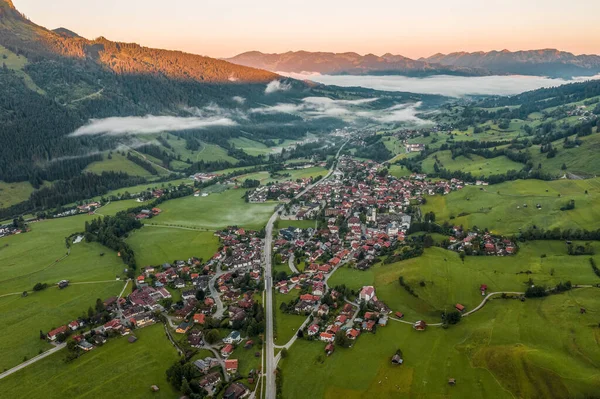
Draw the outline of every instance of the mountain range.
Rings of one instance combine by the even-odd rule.
[[[600,55],[578,55],[553,49],[536,50],[511,52],[507,50],[486,52],[439,54],[416,60],[388,53],[381,56],[369,54],[363,56],[356,53],[311,52],[301,51],[276,54],[267,54],[256,51],[246,52],[227,59],[233,63],[278,72],[293,73],[314,72],[322,74],[339,75],[343,74],[358,75],[372,74],[377,75],[386,74],[390,75],[423,76],[439,74],[473,76],[520,74],[526,75],[570,78],[576,76],[590,76],[600,73]]]

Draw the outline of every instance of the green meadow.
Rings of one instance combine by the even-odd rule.
[[[79,284],[69,286],[61,290],[54,285],[41,292],[30,292],[27,297],[15,295],[0,297],[0,351],[2,355],[0,359],[0,370],[8,369],[17,365],[23,361],[24,357],[31,358],[37,355],[40,351],[49,349],[53,347],[39,338],[39,330],[46,332],[65,324],[82,315],[86,314],[88,307],[93,306],[98,298],[103,299],[119,294],[125,283],[119,280],[107,283]],[[1,383],[0,390],[4,392]]]
[[[302,178],[306,178],[322,176],[323,177],[328,173],[327,169],[320,167],[310,167],[310,168],[291,170],[283,170],[279,173],[286,174],[290,174],[290,177],[275,178],[271,178],[269,172],[265,171],[258,172],[237,177],[237,180],[242,181],[248,179],[259,180],[261,184],[265,185],[269,183],[274,183],[278,182],[296,180]]]
[[[292,290],[287,294],[281,294],[278,292],[274,292],[274,304],[275,320],[274,341],[276,345],[284,345],[296,334],[297,330],[302,324],[306,318],[306,316],[293,314],[286,314],[281,311],[280,306],[283,302],[287,303],[299,297],[299,290]],[[287,268],[287,263],[285,265]]]
[[[211,194],[206,197],[197,197],[191,196],[168,201],[161,204],[162,214],[148,223],[152,223],[171,226],[212,230],[220,229],[228,226],[235,225],[252,229],[262,229],[274,211],[275,203],[268,203],[254,204],[246,203],[242,197],[245,191],[231,189],[218,194]]]
[[[445,221],[468,228],[475,226],[506,234],[516,233],[521,229],[526,229],[535,225],[539,228],[551,229],[556,227],[578,229],[597,229],[597,221],[600,217],[600,209],[597,205],[600,198],[600,179],[578,180],[565,180],[550,181],[528,180],[518,180],[490,186],[469,186],[444,196],[427,197],[427,204],[422,207],[423,212],[436,212],[436,221],[440,223]],[[563,212],[559,209],[571,199],[575,200],[575,209]],[[537,209],[537,204],[541,205],[541,209]]]
[[[186,260],[193,256],[207,260],[215,254],[219,247],[219,240],[212,232],[188,230],[161,226],[154,226],[147,224],[143,228],[137,231],[133,232],[127,240],[135,252],[138,265],[142,267],[149,265],[158,265],[176,260]]]
[[[459,170],[463,172],[471,173],[475,176],[487,176],[495,174],[504,174],[510,170],[521,170],[525,165],[511,160],[504,156],[488,159],[480,156],[471,154],[469,157],[461,156],[452,159],[450,151],[439,151],[434,154],[427,157],[422,164],[423,172],[428,173],[435,173],[434,166],[436,161],[435,156],[442,167],[451,171],[455,171]]]
[[[596,289],[581,289],[558,295],[522,303],[516,300],[493,300],[480,312],[447,329],[432,327],[423,332],[414,331],[411,326],[392,321],[385,327],[378,327],[375,334],[367,333],[360,336],[351,349],[337,348],[331,357],[324,356],[324,343],[301,340],[296,342],[285,359],[280,363],[283,373],[283,398],[306,398],[306,382],[310,381],[311,396],[327,398],[361,398],[366,397],[391,398],[426,397],[487,398],[583,398],[594,396],[600,389],[600,348],[597,343],[600,336],[597,320],[600,298]],[[397,349],[402,349],[404,361],[403,366],[392,366],[390,359]],[[583,315],[578,312],[581,306],[594,310]],[[456,378],[456,386],[448,385],[449,378]]]
[[[86,167],[85,171],[100,174],[103,172],[124,172],[134,176],[151,177],[152,175],[147,171],[145,169],[129,160],[124,156],[117,152],[113,152],[112,159],[107,159],[108,154],[104,154],[104,160],[92,163]]]
[[[0,381],[0,390],[3,396],[14,398],[28,397],[61,398],[97,398],[101,397],[128,398],[174,398],[178,396],[166,379],[165,369],[178,359],[178,354],[165,336],[164,328],[159,324],[134,331],[139,340],[131,345],[125,336],[112,339],[102,346],[69,363],[63,361],[65,350],[52,355]],[[151,393],[150,385],[158,385],[160,392]]]
[[[16,204],[27,200],[30,196],[34,189],[29,182],[19,182],[7,183],[0,180],[0,208],[6,208]]]

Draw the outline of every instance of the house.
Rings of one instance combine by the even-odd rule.
[[[316,324],[312,324],[307,330],[307,332],[309,336],[313,336],[317,334],[319,331],[319,326]]]
[[[212,394],[214,389],[221,381],[221,373],[219,372],[214,372],[209,374],[199,382],[199,386],[204,389],[210,394]]]
[[[347,330],[346,334],[349,339],[354,340],[360,335],[360,331],[356,329],[352,328],[352,329]]]
[[[459,312],[463,312],[465,309],[465,307],[461,304],[457,303],[455,306],[455,307]]]
[[[395,316],[400,319],[402,319],[404,316],[402,312],[395,312]]]
[[[239,399],[247,397],[250,393],[249,389],[241,383],[235,382],[230,385],[226,390],[223,396],[224,399]]]
[[[185,281],[183,279],[179,278],[177,278],[174,282],[174,287],[180,289],[185,288]]]
[[[222,357],[226,358],[230,356],[234,349],[234,348],[232,344],[227,344],[221,349],[221,353]]]
[[[334,335],[326,332],[322,332],[320,335],[320,340],[326,342],[333,342],[335,338]]]
[[[94,346],[88,342],[84,340],[82,340],[78,343],[77,347],[78,347],[86,352],[91,350],[94,349]]]
[[[185,334],[190,328],[191,327],[191,323],[187,322],[183,322],[177,327],[176,332],[176,333],[183,334]]]
[[[193,319],[195,324],[196,323],[202,325],[205,323],[206,319],[206,315],[202,313],[196,313],[198,314],[194,314]]]
[[[381,317],[378,321],[378,325],[382,327],[386,326],[388,322],[388,318],[386,317]]]
[[[325,350],[326,355],[329,356],[334,352],[335,348],[333,344],[334,343],[328,343],[330,344],[326,345]]]
[[[367,302],[371,301],[374,298],[375,294],[375,290],[373,286],[366,286],[361,289],[359,296],[359,299],[364,301]]]
[[[79,327],[79,322],[77,321],[73,321],[68,324],[68,327],[73,331],[77,330]]]
[[[414,324],[413,328],[418,331],[423,331],[425,330],[427,325],[425,321],[419,320]]]
[[[224,342],[222,343],[231,344],[237,344],[242,341],[240,333],[237,331],[232,331],[229,335],[222,340]]]
[[[227,372],[231,374],[233,374],[237,373],[238,367],[238,359],[226,359],[225,362],[225,367]]]
[[[103,325],[105,331],[112,330],[119,330],[123,328],[119,319],[113,319]]]

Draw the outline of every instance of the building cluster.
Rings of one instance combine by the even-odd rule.
[[[304,189],[313,182],[313,178],[298,178],[300,179],[280,182],[258,187],[248,193],[248,201],[252,203],[260,203],[265,202],[268,200],[276,200],[282,202],[288,202],[297,195]]]
[[[89,203],[77,206],[69,209],[63,210],[53,215],[53,218],[58,218],[75,215],[87,213],[88,214],[93,214],[96,209],[100,208],[103,204],[97,201],[94,201]]]
[[[488,232],[482,232],[478,230],[465,231],[459,225],[452,228],[453,235],[449,237],[449,244],[448,249],[459,252],[464,252],[469,255],[483,255],[504,256],[516,254],[518,247],[514,241],[506,237],[494,235]]]
[[[23,229],[14,226],[13,223],[12,223],[0,226],[0,238],[8,236],[17,234],[21,234],[23,231]]]

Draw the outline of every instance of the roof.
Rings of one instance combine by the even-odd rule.
[[[225,361],[225,365],[226,369],[237,369],[238,367],[238,359],[226,359]]]

